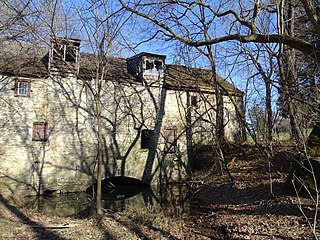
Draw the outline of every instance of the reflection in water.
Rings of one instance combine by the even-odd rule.
[[[168,215],[179,217],[185,214],[189,214],[189,195],[187,189],[184,185],[176,185],[162,186],[158,188],[142,188],[124,185],[106,189],[103,193],[103,207],[114,212],[131,210],[146,211],[152,211],[153,213],[162,212]],[[94,198],[92,194],[82,192],[78,193],[73,193],[51,196],[43,196],[30,198],[29,207],[47,215],[56,216],[63,216],[86,217],[92,213],[93,209]]]
[[[29,202],[27,207],[34,209],[42,213],[52,216],[82,216],[88,216],[90,209],[92,205],[92,196],[84,192],[74,193],[64,194],[52,196],[35,196],[29,198]]]

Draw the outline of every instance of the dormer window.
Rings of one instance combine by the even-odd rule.
[[[55,44],[54,47],[53,55],[54,59],[60,59],[66,61],[66,62],[75,63],[77,62],[77,57],[78,49],[75,49],[77,48],[73,46],[68,44],[58,45],[60,44]]]
[[[158,71],[163,70],[163,62],[159,60],[154,60],[146,59],[145,62],[145,70],[156,70]]]
[[[72,48],[66,48],[65,57],[65,61],[70,62],[71,62],[75,63],[77,60],[77,53],[76,49]]]
[[[65,39],[61,38],[60,40],[59,38],[52,41],[52,46],[53,50],[52,52],[53,60],[62,60],[71,63],[77,63],[79,58],[79,56],[80,40],[74,39]]]
[[[144,60],[144,74],[148,75],[149,76],[163,76],[163,70],[164,72],[163,65],[163,61],[156,59],[148,58]]]
[[[140,80],[143,78],[147,81],[161,78],[162,79],[164,75],[165,69],[165,60],[166,56],[165,55],[161,55],[143,52],[127,59],[127,64],[128,72],[139,79]]]
[[[49,53],[49,69],[51,74],[55,74],[63,76],[66,76],[70,74],[79,74],[80,50],[80,46],[81,40],[77,39],[65,38],[55,38],[51,40],[51,49]]]

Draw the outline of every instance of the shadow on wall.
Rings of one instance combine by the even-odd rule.
[[[64,192],[75,191],[92,181],[93,169],[92,163],[94,162],[90,154],[83,131],[84,128],[80,126],[79,116],[83,115],[82,109],[78,107],[70,108],[69,105],[77,101],[65,95],[63,87],[57,83],[57,89],[52,90],[46,81],[50,80],[44,78],[43,82],[39,81],[39,87],[45,93],[54,94],[55,101],[49,103],[48,96],[43,97],[42,102],[38,102],[38,98],[42,98],[42,96],[20,97],[15,97],[8,94],[5,99],[0,99],[6,102],[10,101],[6,108],[1,109],[9,114],[18,112],[20,116],[17,121],[13,116],[2,126],[6,133],[0,139],[13,145],[10,141],[14,140],[14,146],[20,147],[21,151],[15,152],[10,148],[1,147],[3,160],[2,171],[3,181],[7,181],[28,195],[33,194],[42,194],[46,191],[59,191]],[[24,110],[29,107],[34,108],[34,112]],[[35,89],[31,94],[36,94],[39,89]],[[49,87],[52,92],[48,93]]]

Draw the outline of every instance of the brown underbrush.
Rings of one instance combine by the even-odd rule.
[[[229,175],[225,174],[222,176],[215,171],[206,170],[197,174],[190,183],[194,190],[193,201],[197,202],[193,206],[198,206],[196,210],[197,214],[194,219],[194,223],[199,227],[203,226],[204,229],[216,229],[223,233],[224,239],[314,239],[309,223],[312,224],[316,211],[314,202],[306,196],[298,196],[294,193],[290,177],[292,170],[292,163],[297,153],[291,145],[281,145],[274,148],[274,157],[270,163],[264,158],[263,153],[254,147],[249,145],[244,145],[241,147],[227,149],[231,152],[226,152],[226,158],[230,160],[228,166],[233,182],[231,182]],[[301,203],[301,209],[298,208],[298,203]],[[319,228],[317,235],[320,235]]]

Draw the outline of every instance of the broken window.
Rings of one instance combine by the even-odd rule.
[[[141,131],[141,149],[154,149],[155,147],[155,141],[154,130],[149,130],[145,129]]]
[[[175,153],[177,149],[177,128],[174,126],[170,127],[166,127],[164,130],[163,137],[164,135],[165,144],[164,151],[167,153]]]
[[[159,70],[163,69],[163,66],[162,61],[156,60],[154,61],[155,67],[158,71]]]
[[[35,141],[47,141],[48,139],[48,123],[46,122],[34,122],[33,125],[33,129],[32,140]]]
[[[145,62],[146,70],[150,70],[154,68],[154,64],[153,61],[149,60],[146,60]]]
[[[31,82],[30,80],[24,80],[16,79],[15,82],[15,89],[14,87],[15,92],[15,96],[23,96],[28,97],[30,96]]]
[[[67,46],[66,49],[65,57],[65,61],[70,62],[71,62],[75,63],[76,61],[76,50],[75,48],[71,46]]]
[[[55,60],[60,59],[64,59],[64,45],[58,44],[54,44],[53,57]]]
[[[63,60],[67,62],[76,63],[77,59],[77,51],[78,53],[77,47],[74,46],[70,44],[60,44],[56,43],[55,45],[54,43],[53,58],[56,60]]]

